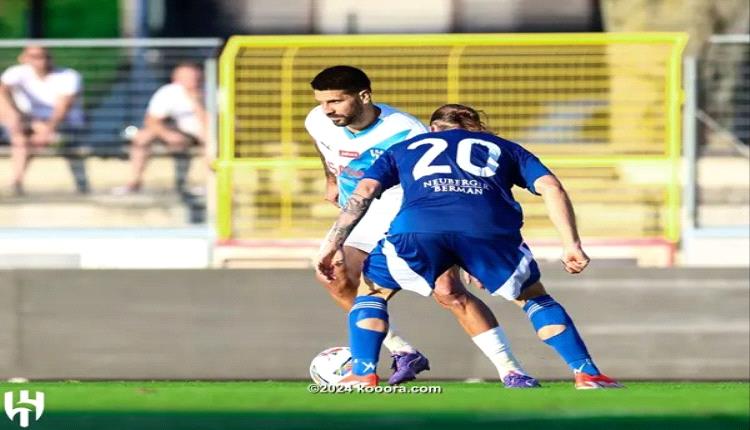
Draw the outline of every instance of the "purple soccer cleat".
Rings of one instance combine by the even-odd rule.
[[[541,386],[538,380],[530,376],[512,371],[504,377],[502,381],[506,389],[507,388],[537,388],[541,387]]]
[[[393,361],[391,368],[394,372],[389,379],[388,383],[391,385],[395,385],[416,379],[417,374],[425,370],[430,370],[428,359],[418,351],[413,353],[396,353],[392,355]]]

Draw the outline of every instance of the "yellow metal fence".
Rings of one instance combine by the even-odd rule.
[[[370,35],[348,36],[238,36],[230,39],[220,59],[221,100],[217,230],[221,239],[321,237],[334,219],[337,209],[321,200],[324,186],[322,169],[313,145],[304,128],[304,118],[315,104],[309,82],[321,69],[341,63],[360,67],[371,77],[375,101],[387,103],[427,121],[433,110],[446,102],[470,104],[486,113],[488,125],[502,137],[514,140],[539,155],[561,178],[572,195],[584,236],[607,238],[659,238],[675,242],[679,233],[680,81],[681,52],[687,36],[677,33],[599,34]],[[517,192],[526,210],[525,236],[538,238],[554,236],[540,200]]]

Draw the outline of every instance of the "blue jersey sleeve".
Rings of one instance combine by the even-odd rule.
[[[366,178],[376,180],[381,184],[383,192],[384,191],[400,183],[399,175],[392,148],[384,152],[367,170],[362,178]]]
[[[517,167],[517,171],[514,180],[514,184],[527,189],[534,194],[539,195],[534,186],[534,182],[539,178],[546,175],[551,175],[552,173],[536,156],[519,145],[515,144],[513,148],[513,155]]]

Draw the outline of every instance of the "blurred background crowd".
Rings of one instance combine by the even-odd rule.
[[[2,130],[0,140],[0,226],[13,241],[22,235],[21,228],[140,228],[189,231],[209,238],[213,237],[211,207],[214,201],[212,179],[217,149],[217,60],[226,39],[231,35],[308,34],[568,32],[630,32],[653,31],[685,32],[690,36],[684,58],[694,60],[696,105],[684,119],[695,127],[689,146],[696,156],[689,158],[684,186],[695,188],[683,204],[688,212],[687,223],[694,227],[731,227],[719,234],[745,238],[749,218],[747,163],[749,134],[750,92],[748,85],[748,2],[740,0],[514,0],[382,0],[374,3],[351,0],[5,0],[0,4],[0,107]],[[26,260],[9,258],[5,265],[22,264]]]

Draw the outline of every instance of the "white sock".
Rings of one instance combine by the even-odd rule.
[[[382,343],[391,353],[412,353],[417,352],[408,342],[395,332],[393,325],[391,324],[385,338]]]
[[[492,363],[496,368],[501,379],[505,377],[511,370],[522,374],[526,374],[512,352],[508,341],[502,328],[498,326],[473,337],[472,339],[477,346]]]

